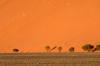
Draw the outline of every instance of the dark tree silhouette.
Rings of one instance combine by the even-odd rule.
[[[46,46],[45,48],[48,53],[50,50],[50,46]]]
[[[13,52],[19,52],[19,49],[15,49],[17,48],[13,49]]]
[[[100,44],[99,44],[97,45],[96,46],[96,50],[100,50]]]
[[[82,46],[82,48],[84,51],[88,51],[89,52],[93,50],[94,46],[90,44],[85,44],[87,45]]]
[[[69,50],[69,52],[74,52],[75,50],[75,48],[74,47],[70,47]]]
[[[61,45],[59,48],[58,46],[58,51],[61,52],[62,52],[63,47],[62,49]]]

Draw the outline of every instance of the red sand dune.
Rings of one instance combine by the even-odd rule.
[[[52,47],[56,45],[61,46],[63,46],[65,52],[66,51],[67,51],[70,46],[74,46],[76,49],[76,51],[82,51],[81,46],[87,43],[91,43],[95,45],[96,44],[100,42],[100,0],[0,0],[0,51],[3,52],[3,51],[8,52],[12,50],[10,49],[17,48],[25,52],[33,51],[34,52],[41,52],[45,51],[44,47],[47,45],[49,45]]]

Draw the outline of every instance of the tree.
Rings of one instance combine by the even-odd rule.
[[[13,49],[13,52],[19,52],[19,49],[15,49],[17,48]]]
[[[45,48],[48,53],[50,50],[50,46],[46,46]]]
[[[96,50],[100,50],[100,45],[96,45]]]
[[[75,48],[74,47],[70,47],[69,50],[69,52],[74,52],[75,50]]]
[[[62,49],[61,45],[59,48],[58,46],[58,51],[61,52],[62,52],[63,47]]]
[[[96,45],[96,46],[93,50],[93,52],[100,50],[100,45]]]
[[[87,45],[82,46],[82,49],[85,51],[89,51],[87,52],[93,51],[91,50],[95,47],[94,46],[90,44],[85,44]]]

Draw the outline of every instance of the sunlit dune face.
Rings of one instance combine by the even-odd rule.
[[[61,46],[63,47],[63,51],[66,52],[71,46],[75,47],[76,51],[82,51],[81,46],[88,43],[95,44],[93,45],[100,43],[100,1],[98,0],[0,0],[0,51],[3,52],[3,51],[8,52],[12,50],[13,48],[17,48],[24,52],[44,52],[45,50],[45,46],[48,45],[52,47],[58,45],[56,46]]]

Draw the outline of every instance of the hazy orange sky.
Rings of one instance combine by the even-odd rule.
[[[66,51],[67,51],[70,46],[72,46],[76,48],[76,51],[81,51],[81,46],[87,43],[96,44],[100,43],[100,0],[0,0],[0,52],[8,52],[12,50],[13,48],[17,48],[24,52],[43,52],[45,51],[44,47],[47,45],[49,45],[52,47],[57,45],[58,46],[63,46],[65,52]]]

